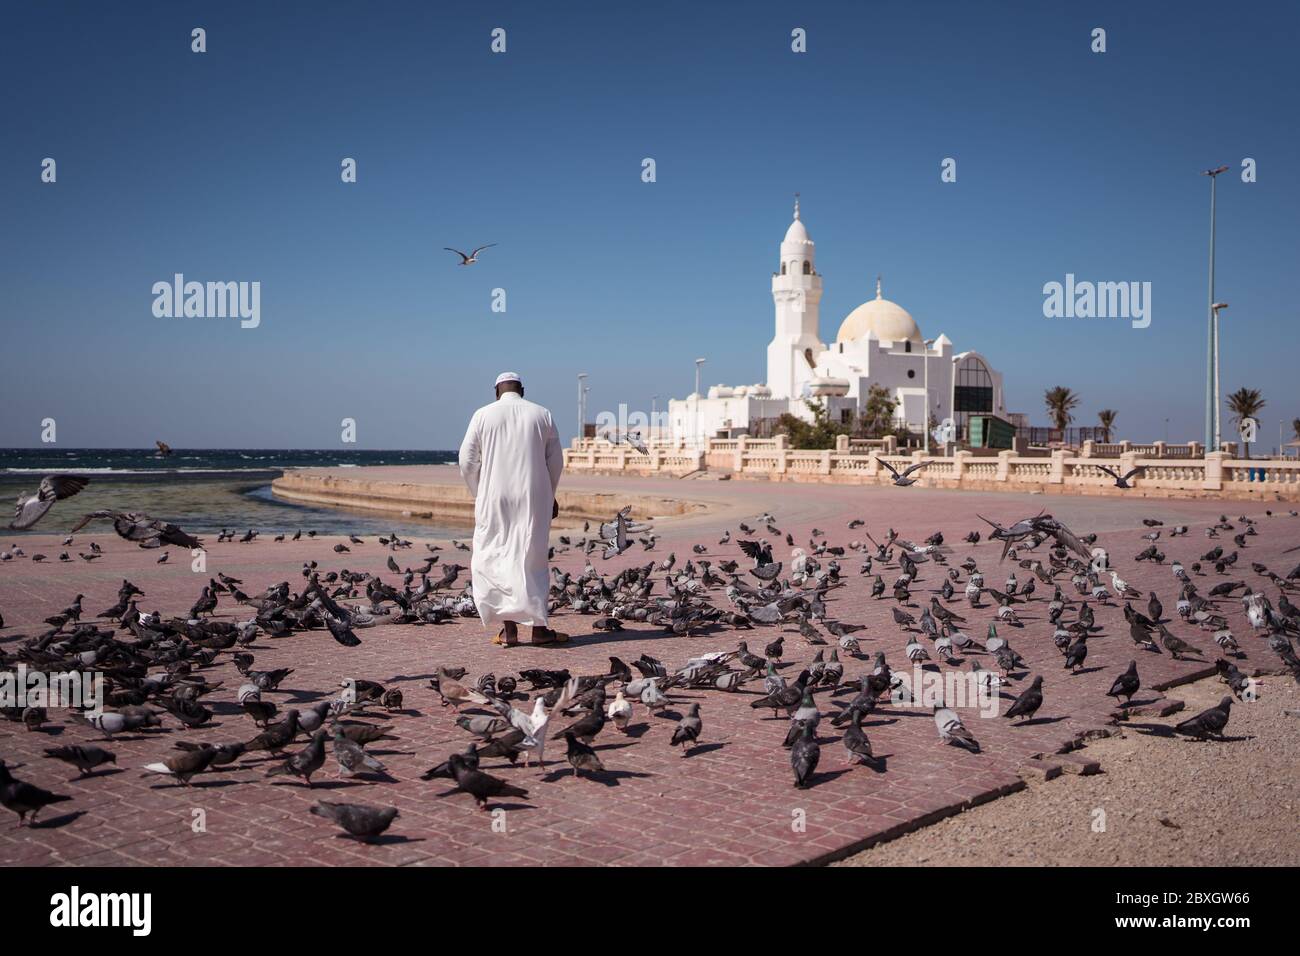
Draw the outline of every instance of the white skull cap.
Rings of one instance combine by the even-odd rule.
[[[503,372],[497,376],[494,385],[499,385],[508,382],[521,382],[519,374],[515,372]]]

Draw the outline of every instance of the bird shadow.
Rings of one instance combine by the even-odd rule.
[[[1104,670],[1104,668],[1100,666],[1096,666],[1094,667],[1086,667],[1078,670],[1072,671],[1072,676],[1090,674]]]
[[[637,723],[639,724],[629,725],[624,732],[626,736],[634,739],[638,739],[643,736],[652,726],[648,723]]]
[[[410,837],[402,835],[391,835],[387,834],[375,837],[363,837],[345,833],[335,834],[335,838],[368,845],[379,846],[398,845],[425,842],[426,838],[422,837]]]
[[[1033,718],[1026,720],[1013,723],[1011,726],[1018,727],[1045,725],[1049,725],[1066,720],[1067,716],[1059,716],[1057,717],[1049,717]]]
[[[577,777],[598,783],[608,788],[620,786],[620,781],[626,779],[645,778],[652,777],[650,773],[622,770],[606,770],[595,772],[578,772]],[[575,771],[571,768],[549,772],[543,779],[544,782],[555,782],[569,776],[573,776]]]
[[[683,757],[691,757],[719,750],[727,746],[723,743],[717,742],[715,743],[699,744],[683,752]]]
[[[615,742],[613,743],[607,743],[599,745],[594,745],[593,749],[601,751],[606,751],[619,750],[633,746],[632,742],[619,743]]]
[[[308,789],[315,790],[344,790],[367,785],[368,781],[360,779],[330,779],[332,780],[313,781]],[[283,785],[290,785],[295,782],[300,786],[307,787],[305,783],[294,781],[284,781]]]
[[[809,780],[808,785],[805,789],[828,783],[838,778],[851,772],[851,768],[845,767],[846,768],[819,772],[814,774]]]
[[[68,825],[83,816],[87,811],[79,810],[29,824],[29,827],[36,829],[57,829]]]
[[[1164,724],[1146,723],[1138,723],[1130,722],[1125,725],[1126,729],[1129,729],[1146,736],[1151,736],[1171,739],[1179,736],[1172,727]]]

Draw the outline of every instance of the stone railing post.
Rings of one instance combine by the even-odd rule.
[[[972,457],[972,453],[968,450],[961,449],[953,453],[953,466],[952,475],[955,480],[959,482],[963,480],[968,460]]]
[[[824,449],[821,453],[821,458],[819,464],[819,472],[821,475],[828,476],[831,474],[832,464],[832,451]],[[844,439],[847,436],[837,436]]]
[[[625,471],[627,464],[627,449],[620,447],[619,451],[618,464],[619,471]]]
[[[897,454],[897,437],[891,434],[884,437],[884,454],[889,455]]]
[[[878,476],[880,469],[879,455],[882,454],[877,450],[873,449],[869,451],[867,467],[865,472],[867,476],[872,477]]]
[[[1165,441],[1155,441],[1153,445],[1152,457],[1157,458],[1165,458],[1167,453],[1166,450],[1167,447]]]
[[[997,462],[996,481],[1003,482],[1009,481],[1010,477],[1010,468],[1011,460],[1015,455],[1014,450],[1000,450],[997,456]]]
[[[779,436],[775,453],[776,457],[775,469],[775,473],[782,475],[786,473],[788,466],[788,458],[789,452],[784,446],[784,436]]]
[[[1094,440],[1089,439],[1084,441],[1080,449],[1079,456],[1085,458],[1092,458],[1094,455],[1095,444]]]
[[[1051,454],[1051,462],[1048,480],[1048,484],[1063,484],[1065,475],[1065,459],[1067,453],[1065,449],[1054,449]]]
[[[649,469],[652,473],[661,471],[664,454],[663,449],[655,448],[650,450],[649,461]]]
[[[734,455],[733,470],[737,473],[742,473],[744,466],[744,457],[747,449],[748,441],[748,436],[742,434],[737,441],[737,446]]]
[[[783,434],[775,436],[774,441],[774,446],[777,451],[784,451],[787,447],[787,436]]]
[[[840,454],[847,454],[850,450],[850,436],[844,434],[836,435],[835,451]]]
[[[1121,454],[1130,450],[1132,444],[1130,440],[1124,440],[1119,443],[1121,447]]]
[[[1125,475],[1136,466],[1137,457],[1137,453],[1133,452],[1127,452],[1120,455],[1120,464],[1116,471],[1121,475]],[[1136,478],[1141,478],[1141,472]]]
[[[1205,453],[1205,449],[1203,444],[1197,441],[1193,441],[1188,444],[1189,450],[1189,457],[1193,459],[1198,459],[1203,457]]]
[[[1226,452],[1207,452],[1204,457],[1205,469],[1205,476],[1202,486],[1203,490],[1218,491],[1222,490],[1224,478],[1224,461],[1228,456]]]

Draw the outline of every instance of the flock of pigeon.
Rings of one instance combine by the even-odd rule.
[[[795,787],[814,786],[826,728],[836,728],[846,761],[879,766],[863,722],[880,708],[915,703],[883,651],[862,653],[863,626],[835,616],[836,590],[858,586],[890,605],[908,667],[964,669],[994,695],[1013,697],[1002,717],[1027,722],[1045,705],[1041,673],[1011,696],[1010,688],[1032,676],[1015,643],[1052,642],[1072,675],[1085,664],[1090,639],[1109,638],[1095,620],[1094,607],[1121,605],[1136,658],[1116,677],[1107,695],[1129,703],[1142,684],[1136,659],[1148,653],[1207,660],[1203,648],[1211,640],[1222,654],[1215,665],[1231,692],[1219,704],[1175,726],[1185,736],[1222,739],[1233,699],[1252,691],[1232,628],[1260,636],[1299,681],[1300,611],[1287,596],[1300,585],[1300,565],[1284,576],[1250,562],[1258,587],[1234,578],[1241,556],[1261,526],[1255,519],[1222,517],[1204,533],[1216,542],[1195,561],[1169,560],[1175,617],[1205,633],[1202,642],[1175,635],[1159,595],[1143,597],[1124,580],[1094,535],[1079,535],[1047,513],[1002,526],[985,518],[987,539],[1000,543],[1006,578],[990,584],[972,549],[959,564],[940,532],[916,544],[892,530],[879,542],[855,518],[841,546],[815,527],[805,549],[767,513],[737,527],[735,543],[747,561],[711,558],[704,543],[680,566],[674,553],[603,573],[593,561],[656,548],[658,537],[624,510],[596,529],[559,537],[559,548],[582,551],[588,557],[581,574],[552,569],[551,604],[555,612],[586,616],[593,630],[619,633],[632,623],[686,637],[737,636],[730,649],[687,654],[677,667],[643,653],[629,663],[614,655],[604,673],[575,674],[566,669],[524,669],[516,675],[470,674],[444,661],[429,684],[467,741],[422,775],[470,796],[481,809],[530,792],[488,771],[487,759],[545,770],[547,742],[563,741],[565,760],[574,775],[603,775],[607,767],[593,744],[603,732],[626,733],[638,709],[676,721],[668,742],[689,757],[705,737],[705,707],[695,701],[674,711],[674,695],[747,692],[756,715],[788,720],[785,740]],[[140,769],[190,785],[195,776],[269,761],[268,777],[299,777],[307,788],[331,755],[339,773],[372,784],[377,795],[392,777],[367,745],[394,738],[404,693],[379,681],[347,676],[313,707],[288,707],[274,698],[294,668],[259,669],[253,651],[263,639],[295,642],[305,633],[326,631],[344,648],[363,646],[357,632],[381,625],[428,626],[477,615],[462,565],[441,560],[434,545],[412,562],[413,543],[395,535],[378,537],[398,586],[373,572],[304,564],[298,586],[284,580],[250,594],[243,580],[217,572],[191,607],[171,616],[143,608],[144,591],[124,579],[113,605],[88,616],[80,593],[37,634],[9,636],[0,650],[0,670],[97,672],[106,680],[105,709],[69,716],[101,734],[103,741],[49,748],[45,753],[89,776],[117,759],[108,746],[116,735],[143,735],[173,744]],[[111,517],[116,534],[145,548],[202,546],[178,527],[141,513],[94,512],[77,524]],[[388,830],[398,811],[389,805],[320,801],[311,809],[354,837],[371,840]],[[0,802],[23,821],[68,798],[19,779],[0,759]],[[53,505],[83,489],[86,478],[51,475],[32,496],[20,496],[13,527],[32,527]],[[980,744],[955,710],[940,700],[931,704],[938,742],[980,753]],[[1160,544],[1189,534],[1150,518],[1138,562],[1167,563]],[[186,741],[187,732],[213,726],[214,708],[248,721],[220,721],[226,743]],[[42,707],[7,708],[3,716],[37,730],[51,718]],[[796,637],[815,656],[794,666],[786,642]],[[966,632],[975,613],[990,616],[982,641]],[[6,561],[27,557],[16,544],[0,555]],[[798,666],[790,682],[779,671]],[[729,529],[717,546],[733,543]],[[964,539],[978,545],[980,529]]]

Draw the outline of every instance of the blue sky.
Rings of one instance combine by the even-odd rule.
[[[1005,373],[1009,407],[1043,424],[1042,391],[1060,383],[1080,393],[1079,424],[1112,406],[1127,438],[1200,438],[1203,425],[1208,183],[1199,170],[1228,163],[1219,188],[1218,296],[1224,300],[1223,391],[1249,384],[1264,391],[1263,444],[1300,413],[1295,334],[1300,288],[1297,10],[1290,4],[1245,14],[1228,5],[1191,3],[518,3],[52,3],[8,5],[0,37],[0,290],[5,394],[0,446],[37,445],[41,418],[57,419],[60,445],[334,447],[342,417],[356,418],[361,447],[453,448],[500,369],[522,372],[531,398],[552,406],[566,440],[575,430],[576,373],[589,372],[591,412],[689,393],[695,356],[707,356],[706,382],[760,381],[774,321],[769,280],[797,189],[825,281],[822,339],[884,278],[885,294],[912,312],[924,331],[982,351]],[[179,271],[189,279],[262,282],[261,327],[242,330],[234,320],[155,318],[150,287]],[[1065,278],[1151,281],[1153,324],[1042,317],[1042,285]],[[441,247],[500,243],[467,269]],[[358,183],[340,183],[342,157],[358,160]],[[42,158],[57,159],[58,183],[39,182]],[[206,28],[208,53],[190,53],[192,27]],[[808,53],[790,52],[792,28],[807,29]],[[1258,183],[1240,182],[1242,158],[1258,161]],[[492,28],[507,29],[507,53],[490,53]],[[940,183],[942,158],[957,159],[957,183]],[[1090,52],[1090,30],[1107,29],[1107,53]],[[658,182],[641,182],[642,158],[656,159]],[[495,287],[507,289],[507,312],[490,311]]]

